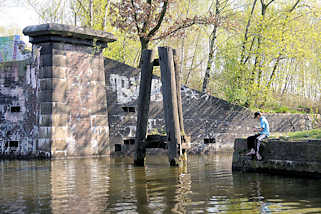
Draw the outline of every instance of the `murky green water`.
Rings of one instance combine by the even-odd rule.
[[[0,213],[116,213],[273,213],[321,213],[321,180],[283,177],[258,174],[254,173],[231,173],[231,155],[214,155],[212,156],[190,156],[186,168],[169,168],[166,156],[148,157],[146,168],[136,168],[132,166],[132,160],[123,158],[78,159],[70,160],[40,161],[0,161]]]

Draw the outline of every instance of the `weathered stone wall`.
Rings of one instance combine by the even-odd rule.
[[[42,43],[40,47],[39,86],[39,97],[38,101],[40,105],[39,134],[39,147],[52,152],[56,156],[66,155],[71,156],[101,154],[106,154],[107,150],[108,134],[107,107],[105,87],[105,81],[103,69],[103,60],[101,54],[93,54],[92,47],[59,43]]]
[[[210,151],[232,151],[234,139],[238,137],[246,136],[252,134],[253,127],[259,127],[258,121],[253,119],[253,113],[247,109],[236,105],[233,105],[221,99],[201,93],[182,85],[181,91],[183,106],[185,132],[191,136],[192,144],[191,152],[196,153]],[[132,148],[130,141],[125,140],[135,137],[136,121],[136,113],[127,111],[135,111],[136,103],[139,92],[139,83],[140,75],[139,70],[116,61],[105,59],[105,67],[107,90],[107,95],[109,99],[108,107],[110,128],[111,150],[114,151],[115,147],[122,147],[122,151],[129,152]],[[313,125],[312,119],[309,115],[297,114],[267,114],[266,116],[270,123],[272,132],[284,132],[311,129]],[[162,108],[161,81],[157,76],[153,76],[150,115],[149,117],[148,128],[149,133],[161,133],[165,131]],[[114,144],[121,144],[116,146]]]
[[[250,156],[246,156],[247,150],[247,146],[246,139],[236,139],[234,146],[233,161],[232,166],[233,170],[248,171],[252,171],[274,173],[280,173],[288,175],[295,174],[293,175],[308,176],[321,177],[321,140],[316,140],[296,141],[290,142],[278,140],[269,140],[264,142],[263,150],[262,152],[263,160],[261,161],[252,160]]]
[[[0,156],[4,155],[8,155],[13,153],[19,155],[31,155],[31,153],[36,151],[37,129],[36,125],[37,117],[36,111],[37,107],[36,100],[36,87],[35,70],[31,65],[31,59],[26,60],[0,63]]]
[[[38,112],[39,117],[38,124],[39,129],[38,146],[43,151],[51,152],[52,157],[71,156],[102,155],[109,154],[109,133],[106,92],[105,87],[105,77],[102,51],[107,45],[107,43],[115,40],[110,34],[71,26],[55,24],[43,24],[45,25],[31,26],[24,29],[24,33],[29,36],[34,49],[39,52],[38,71],[37,103],[41,106]]]

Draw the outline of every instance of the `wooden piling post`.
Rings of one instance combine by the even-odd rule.
[[[150,101],[151,89],[152,79],[153,65],[154,55],[154,51],[150,50],[144,50],[142,54],[142,61],[141,72],[140,87],[138,101],[137,122],[136,129],[135,150],[134,166],[144,166],[144,164],[146,153],[145,142],[147,130],[148,118]]]
[[[164,101],[167,99],[168,95],[167,96],[168,91],[166,90],[167,88],[168,83],[169,79],[168,79],[167,75],[162,75],[161,73],[161,81],[162,85],[161,89],[163,98],[163,109],[164,113],[165,127],[167,136],[169,136],[169,130],[168,123],[169,125],[168,112],[168,102]],[[158,62],[160,63],[160,61],[158,58]]]
[[[169,161],[171,166],[178,166],[179,156],[177,150],[178,145],[181,145],[181,140],[179,119],[177,101],[176,83],[174,63],[173,52],[172,48],[168,47],[159,47],[158,49],[160,66],[162,83],[167,83],[164,85],[162,85],[163,89],[163,97],[165,117],[165,121],[167,125],[168,129],[168,134],[169,140],[168,151]]]
[[[180,127],[181,135],[184,135],[185,133],[184,129],[183,112],[182,107],[181,90],[181,85],[180,62],[178,53],[175,48],[173,50],[174,61],[175,71],[176,86],[177,100],[178,110]]]

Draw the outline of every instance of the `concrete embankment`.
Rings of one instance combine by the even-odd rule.
[[[232,166],[233,170],[244,171],[248,171],[284,174],[287,175],[301,176],[316,177],[321,177],[321,140],[315,140],[293,141],[292,142],[273,139],[265,141],[262,152],[263,160],[258,161],[254,158],[245,155],[247,152],[247,146],[246,139],[236,139],[234,144],[233,161]]]

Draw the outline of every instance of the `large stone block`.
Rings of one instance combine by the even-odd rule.
[[[52,127],[50,126],[48,127],[39,127],[39,138],[51,139],[52,135]]]
[[[67,127],[55,127],[51,128],[53,129],[52,135],[52,139],[61,140],[63,140],[67,138],[68,136],[68,132]]]
[[[40,113],[43,114],[68,114],[69,110],[69,106],[65,104],[57,102],[43,102],[45,103],[40,103]]]
[[[44,90],[39,92],[38,98],[39,102],[57,102],[64,103],[66,102],[67,92],[64,88],[60,88],[62,89],[52,90]]]
[[[51,149],[54,155],[56,155],[56,152],[59,151],[64,151],[66,150],[68,145],[67,144],[66,140],[64,139],[54,139],[52,140],[51,141]]]
[[[105,83],[105,76],[103,68],[98,68],[100,69],[93,69],[93,72],[91,77],[91,81],[97,81],[101,82],[99,84]]]
[[[51,152],[51,139],[47,138],[43,138],[39,137],[37,145],[37,150],[40,151]]]
[[[41,114],[39,120],[39,125],[42,126],[46,127],[48,126],[57,127],[62,126],[66,126],[68,121],[68,115],[66,114],[44,114],[46,115]]]
[[[47,78],[49,79],[41,79],[40,82],[40,90],[43,91],[48,90],[52,90],[54,91],[59,90],[59,91],[63,92],[67,90],[67,83],[65,79],[61,79],[49,78],[51,79]]]
[[[47,54],[40,55],[40,62],[39,66],[52,66],[52,54],[49,53]]]
[[[41,56],[42,55],[51,55],[53,52],[53,48],[52,43],[42,43],[40,51]]]
[[[55,66],[49,66],[45,65],[40,67],[39,75],[39,79],[54,78],[61,79],[65,79],[66,77],[66,73],[67,67]]]
[[[45,54],[40,56],[40,66],[55,66],[66,67],[68,64],[68,60],[66,56],[64,55],[59,55]]]
[[[108,119],[107,115],[93,115],[95,116],[91,116],[91,127],[107,127],[108,125]]]

